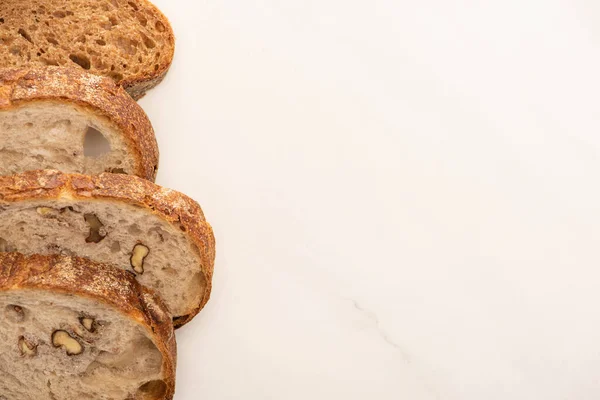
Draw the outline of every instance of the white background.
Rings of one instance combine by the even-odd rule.
[[[600,3],[596,0],[154,0],[172,22],[178,40],[174,64],[165,82],[140,101],[154,123],[162,153],[158,183],[186,192],[200,202],[216,233],[218,252],[212,300],[200,316],[178,332],[179,364],[176,400],[268,400],[599,399],[600,393]]]

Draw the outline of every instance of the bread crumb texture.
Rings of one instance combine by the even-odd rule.
[[[127,89],[132,88],[134,92],[144,91],[158,82],[169,68],[174,52],[174,36],[168,20],[155,6],[144,0],[98,0],[94,1],[70,0],[0,0],[0,67],[47,66],[77,67],[98,75],[109,76]]]

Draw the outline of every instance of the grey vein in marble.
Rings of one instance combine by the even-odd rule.
[[[364,308],[355,300],[351,299],[352,302],[355,308],[363,314],[373,322],[378,333],[383,340],[389,345],[399,351],[405,361],[409,363],[411,362],[410,357],[402,348],[402,347],[392,340],[384,329],[382,328],[378,317],[375,313]]]

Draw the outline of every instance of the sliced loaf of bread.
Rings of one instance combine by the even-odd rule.
[[[92,75],[81,70],[70,68],[46,67],[40,68],[0,69],[0,175],[14,174],[29,170],[49,168],[70,172],[97,174],[107,171],[136,175],[154,181],[158,164],[158,148],[152,125],[141,107],[120,87],[108,78]]]
[[[0,257],[0,378],[0,398],[10,400],[132,400],[170,400],[173,396],[175,385],[176,343],[170,316],[159,298],[142,286],[128,273],[119,269],[85,259],[62,256],[26,256],[16,253],[2,253]]]
[[[174,35],[168,20],[156,7],[146,0],[1,0],[0,5],[0,67],[63,66],[70,66],[82,69],[94,74],[108,76],[126,89],[136,100],[163,79],[172,61],[174,52]]]
[[[56,253],[81,256],[115,265],[134,275],[139,282],[159,293],[172,314],[177,327],[191,320],[207,302],[210,294],[215,252],[215,243],[212,228],[206,221],[199,205],[187,196],[172,190],[162,188],[146,180],[128,175],[106,173],[96,176],[63,173],[56,171],[32,171],[20,175],[0,177],[0,251],[17,251],[28,254],[49,254]]]

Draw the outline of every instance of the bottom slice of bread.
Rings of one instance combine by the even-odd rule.
[[[62,256],[27,256],[17,253],[3,253],[0,259],[0,400],[149,400],[172,399],[175,383],[176,343],[170,316],[159,298],[142,286],[128,272],[106,265],[92,262],[86,259]]]

